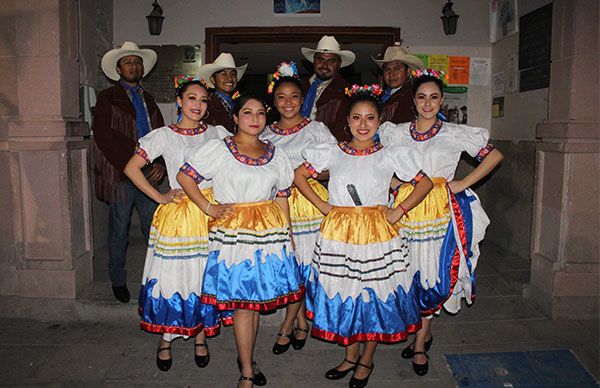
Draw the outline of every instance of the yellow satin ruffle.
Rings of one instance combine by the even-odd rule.
[[[385,206],[357,206],[355,207],[335,207],[330,211],[321,224],[321,234],[324,239],[352,244],[361,245],[386,242],[396,237],[398,233],[386,219]]]
[[[292,187],[291,194],[288,199],[290,208],[290,215],[292,222],[316,220],[321,220],[324,216],[309,200],[304,197],[296,187]],[[328,201],[328,192],[326,188],[317,181],[311,178],[307,180],[311,187],[319,197],[325,201]]]
[[[250,203],[243,203],[233,204],[233,212],[226,216],[215,219],[210,219],[208,225],[209,229],[218,228],[218,229],[243,230],[247,230],[259,232],[270,230],[277,228],[286,228],[289,226],[283,211],[279,205],[271,200],[269,201]]]
[[[431,178],[434,184],[433,188],[424,199],[424,200],[408,212],[408,220],[412,223],[427,221],[444,219],[445,221],[449,213],[448,194],[445,178]],[[409,183],[402,185],[394,202],[394,208],[408,197],[408,196],[415,188]],[[407,219],[403,216],[402,221]]]
[[[209,217],[201,210],[184,194],[177,202],[172,202],[168,204],[162,204],[158,206],[153,217],[152,225],[158,232],[162,236],[168,238],[178,238],[185,237],[204,236],[208,235],[208,227],[207,225]],[[211,203],[215,204],[212,187],[200,191]]]

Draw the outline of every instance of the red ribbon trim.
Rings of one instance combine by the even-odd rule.
[[[382,333],[360,333],[347,337],[341,336],[338,334],[318,329],[313,327],[311,331],[311,335],[317,338],[332,342],[335,342],[346,346],[358,342],[373,341],[389,343],[394,343],[404,341],[408,336],[410,334],[417,332],[421,327],[421,323],[409,325],[407,326],[407,330],[402,332],[390,334]]]
[[[304,297],[305,289],[302,284],[298,291],[278,297],[275,299],[265,302],[258,302],[235,300],[237,301],[217,301],[215,295],[201,295],[201,301],[207,304],[216,305],[218,310],[229,310],[242,309],[258,311],[270,311],[282,306],[299,301]]]

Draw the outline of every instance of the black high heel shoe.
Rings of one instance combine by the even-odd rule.
[[[296,350],[300,350],[305,346],[306,342],[309,333],[309,329],[303,329],[298,327],[294,327],[296,331],[300,331],[305,333],[308,335],[303,339],[297,339],[294,335],[294,340],[292,340],[292,347]]]
[[[194,355],[194,359],[196,364],[199,368],[203,368],[207,366],[209,364],[210,360],[210,355],[208,351],[208,346],[204,343],[194,344],[194,350],[198,347],[205,347],[207,351],[206,355],[202,356],[195,354]]]
[[[370,370],[369,375],[363,379],[358,379],[353,376],[350,378],[349,383],[349,387],[352,388],[361,388],[366,387],[366,386],[374,368],[374,363],[370,366],[368,366],[359,362],[358,361],[357,365],[365,368]]]
[[[258,386],[262,386],[266,385],[267,381],[266,377],[259,369],[258,371],[258,366],[256,362],[252,361],[252,366],[254,374],[252,379],[254,385]],[[238,367],[241,373],[242,367],[241,362],[239,358],[236,359]],[[245,378],[242,380],[246,380],[249,378]]]
[[[246,381],[250,381],[254,385],[256,384],[254,378],[252,377],[240,376],[238,380],[238,382]],[[239,382],[238,385],[239,387]]]
[[[404,359],[412,359],[414,355],[414,346],[415,342],[414,341],[409,345],[402,351],[401,356]],[[432,345],[433,340],[433,336],[431,336],[429,340],[425,342],[425,351],[429,351]]]
[[[354,362],[347,359],[344,359],[344,361],[353,365],[353,366],[347,369],[343,370],[339,370],[335,367],[331,369],[326,372],[325,377],[330,380],[338,380],[344,378],[349,372],[353,371],[357,368],[358,362]]]
[[[294,342],[295,340],[296,342],[295,337],[293,332],[287,335],[280,333],[277,334],[278,337],[283,337],[288,338],[288,342],[285,344],[280,344],[276,342],[273,346],[272,350],[273,354],[278,355],[285,353]]]
[[[169,347],[159,347],[157,351],[156,362],[157,368],[164,372],[168,371],[171,368],[172,364],[172,355],[171,353],[171,358],[167,359],[160,359],[158,355],[162,351],[168,350],[171,351],[171,346],[169,343]]]
[[[419,376],[424,376],[427,374],[428,370],[428,363],[429,357],[426,351],[417,351],[419,352],[414,352],[414,355],[423,354],[426,356],[427,360],[424,364],[416,364],[413,360],[412,364],[414,372]]]

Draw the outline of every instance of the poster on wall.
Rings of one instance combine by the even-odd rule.
[[[470,77],[469,81],[470,85],[484,86],[490,84],[491,74],[491,60],[488,58],[471,58],[470,65]]]
[[[449,74],[448,85],[468,85],[469,83],[470,61],[469,57],[465,56],[449,56]]]
[[[490,0],[490,42],[493,43],[498,41],[514,33],[518,32],[518,23],[517,0]]]
[[[492,107],[492,117],[495,118],[499,118],[504,117],[504,97],[502,96],[500,97],[495,97],[493,98]]]
[[[468,108],[467,87],[460,88],[460,87],[451,88],[444,88],[444,95],[443,104],[441,107],[440,112],[446,117],[446,121],[449,122],[459,124],[468,124]]]
[[[284,16],[320,16],[321,12],[321,0],[273,0],[273,11],[275,15]]]
[[[430,68],[429,57],[429,55],[427,54],[412,54],[414,55],[420,59],[423,63],[423,68]]]
[[[447,75],[449,72],[449,55],[431,54],[429,56],[429,67],[433,69],[440,70],[444,71]]]

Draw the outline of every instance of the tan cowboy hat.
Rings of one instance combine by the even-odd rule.
[[[244,74],[247,68],[247,64],[237,67],[236,66],[233,56],[229,53],[221,53],[215,60],[213,63],[203,65],[199,68],[198,73],[199,77],[205,80],[208,86],[212,88],[215,87],[210,78],[213,74],[222,70],[227,69],[235,69],[237,73],[237,81],[240,81]]]
[[[328,53],[337,54],[341,59],[341,67],[347,66],[351,64],[355,61],[355,53],[349,50],[341,50],[340,44],[338,42],[333,36],[329,36],[325,35],[319,41],[316,49],[312,49],[304,47],[301,48],[301,51],[305,58],[311,62],[314,62],[314,57],[316,53]]]
[[[120,76],[116,71],[116,67],[118,60],[126,56],[133,55],[141,57],[144,65],[144,75],[149,73],[156,63],[157,59],[157,55],[155,51],[148,49],[140,49],[137,44],[127,41],[120,48],[116,48],[109,51],[102,57],[101,65],[102,69],[106,76],[115,81],[119,80]]]
[[[397,60],[405,64],[414,69],[422,68],[424,65],[421,59],[411,54],[405,49],[400,46],[400,42],[395,42],[394,45],[388,47],[384,54],[384,59],[378,60],[372,57],[372,58],[379,67],[382,67],[384,63],[392,61]]]

